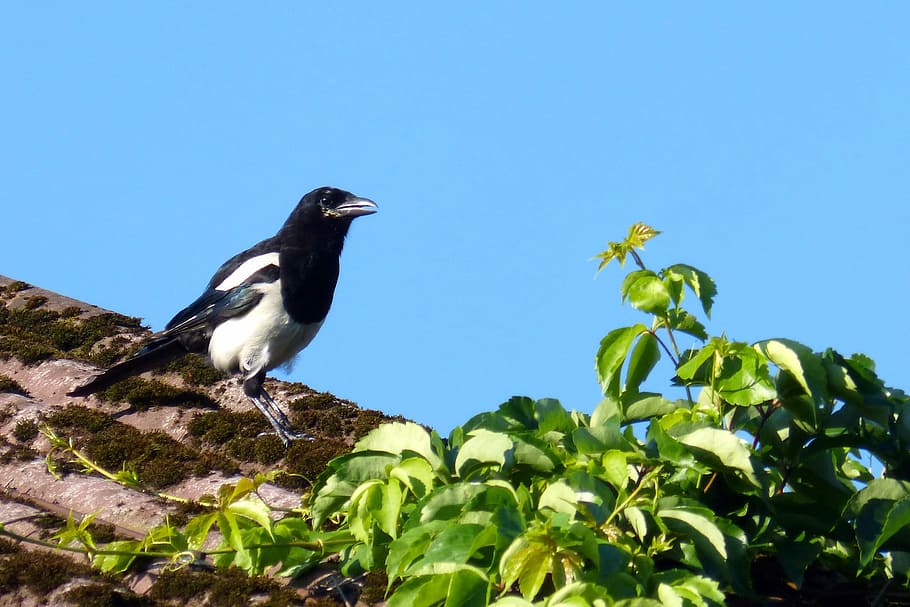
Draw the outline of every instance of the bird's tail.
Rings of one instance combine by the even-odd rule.
[[[133,356],[111,367],[81,386],[68,393],[68,396],[79,397],[89,395],[105,389],[127,378],[159,367],[187,353],[186,348],[173,336],[154,338]]]

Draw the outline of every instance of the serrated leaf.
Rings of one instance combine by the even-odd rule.
[[[714,388],[723,399],[732,404],[740,406],[749,406],[759,404],[777,397],[777,391],[771,378],[769,369],[763,356],[753,348],[743,347],[737,347],[734,343],[724,358],[719,372],[715,378]]]
[[[682,280],[693,292],[699,300],[706,315],[710,319],[711,311],[713,304],[713,300],[717,293],[716,285],[712,278],[707,274],[691,266],[684,264],[677,264],[667,267],[661,271],[662,275],[673,280]]]
[[[660,352],[656,337],[651,332],[644,332],[639,338],[632,350],[628,360],[626,379],[624,388],[625,392],[637,392],[641,384],[648,376],[660,358]]]
[[[620,393],[620,374],[624,361],[635,338],[643,332],[647,332],[647,328],[640,323],[632,326],[616,329],[607,334],[602,340],[596,356],[596,368],[602,389],[606,396],[618,398]]]
[[[632,247],[641,249],[647,241],[660,234],[662,232],[642,222],[638,222],[630,226],[625,242]]]
[[[627,301],[635,308],[648,313],[662,316],[667,312],[670,301],[670,294],[664,282],[653,272],[649,270],[637,270],[628,274],[621,286],[622,301]]]
[[[705,326],[694,316],[688,312],[680,308],[669,309],[666,318],[666,323],[672,330],[682,332],[693,336],[703,341],[707,340],[708,336]]]

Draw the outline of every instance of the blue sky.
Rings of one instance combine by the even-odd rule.
[[[590,412],[600,398],[592,362],[599,340],[608,330],[645,319],[620,305],[615,267],[595,280],[592,256],[640,220],[665,232],[648,245],[644,261],[655,268],[682,261],[714,276],[720,289],[709,330],[747,341],[786,336],[814,347],[870,354],[888,383],[908,389],[906,303],[910,297],[906,247],[910,222],[910,45],[906,34],[910,5],[902,3],[683,3],[645,6],[637,3],[268,3],[7,3],[0,14],[0,60],[4,92],[0,99],[0,198],[3,210],[0,273],[141,318],[156,330],[197,295],[221,261],[276,231],[301,195],[319,185],[336,185],[378,201],[380,213],[355,221],[343,255],[341,279],[327,324],[286,377],[393,414],[400,413],[444,431],[516,394],[560,398],[567,407]],[[662,391],[669,368],[650,385]]]

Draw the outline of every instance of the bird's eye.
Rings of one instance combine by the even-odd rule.
[[[324,207],[328,206],[329,202],[329,197],[325,195],[321,197],[320,201],[320,205]]]

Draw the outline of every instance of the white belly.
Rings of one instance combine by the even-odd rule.
[[[291,319],[282,305],[280,280],[273,283],[260,285],[256,287],[264,296],[246,315],[225,321],[214,330],[209,345],[209,355],[213,364],[217,369],[229,373],[241,373],[246,379],[264,370],[268,371],[290,361],[296,354],[310,343],[320,329],[322,322],[303,325]]]

